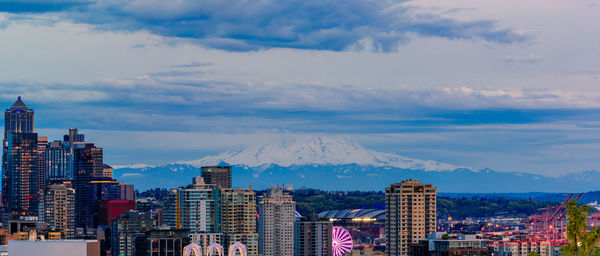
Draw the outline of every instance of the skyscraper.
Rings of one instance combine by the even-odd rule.
[[[10,133],[34,133],[34,110],[27,107],[21,99],[20,95],[17,100],[11,107],[5,111],[5,127],[4,132],[5,136]]]
[[[31,214],[32,207],[37,198],[37,189],[38,184],[37,169],[38,163],[33,163],[37,158],[37,134],[34,133],[34,110],[27,107],[23,102],[19,96],[17,101],[8,109],[5,112],[2,165],[2,202],[8,215],[17,216],[23,214],[27,215]],[[25,135],[15,135],[17,134],[27,134]]]
[[[103,152],[102,148],[98,148],[92,143],[76,143],[70,142],[69,146],[73,148],[74,181],[73,183],[76,193],[76,228],[82,228],[86,231],[94,228],[94,222],[89,220],[94,213],[93,211],[95,202],[89,199],[93,198],[91,182],[94,177],[94,173],[98,173],[103,171]],[[70,128],[71,138],[75,137],[72,133],[72,129]]]
[[[201,176],[203,177],[206,184],[214,184],[221,188],[232,188],[231,166],[205,166],[201,168]]]
[[[436,206],[437,188],[429,184],[423,184],[416,180],[409,179],[400,183],[393,184],[385,190],[386,204],[386,256],[392,256],[409,255],[409,251],[411,244],[416,243],[418,239],[424,239],[430,234],[436,231]]]
[[[267,195],[261,196],[259,200],[258,210],[259,218],[258,224],[259,242],[259,253],[265,256],[292,256],[294,251],[294,246],[292,241],[294,241],[295,202],[292,200],[292,196],[276,188],[269,191]]]
[[[74,178],[72,156],[69,148],[65,146],[63,142],[59,140],[54,141],[49,143],[47,147],[45,153],[45,161],[47,173],[47,184],[61,183],[65,181],[73,181]]]
[[[37,151],[38,143],[37,141],[38,135],[34,133],[10,133],[7,135],[6,168],[6,179],[2,181],[6,186],[6,190],[3,190],[3,194],[7,199],[7,205],[6,210],[11,213],[12,217],[29,216],[37,216],[38,200],[39,193],[38,186],[38,176],[37,172],[38,168]]]
[[[294,256],[331,256],[333,251],[332,248],[332,222],[325,220],[321,220],[317,215],[312,215],[295,222],[294,229]]]
[[[220,191],[214,184],[205,184],[202,177],[195,177],[192,184],[185,187],[179,188],[171,191],[170,197],[166,205],[165,220],[165,224],[173,228],[184,229],[188,229],[191,234],[198,233],[220,233],[221,229],[220,220],[221,213],[220,208]]]
[[[226,248],[234,243],[239,242],[247,246],[248,255],[258,255],[258,234],[256,231],[256,194],[251,188],[234,188],[222,189],[221,196],[221,228],[223,235],[223,244]]]
[[[41,199],[40,208],[40,221],[47,223],[50,229],[55,229],[62,233],[62,239],[69,239],[74,238],[75,230],[75,190],[63,184],[56,184],[54,185],[50,185],[45,191]]]
[[[38,136],[37,156],[38,162],[38,168],[37,172],[38,176],[38,190],[41,196],[42,193],[43,194],[47,186],[47,173],[45,152],[48,145],[48,137],[46,136]]]

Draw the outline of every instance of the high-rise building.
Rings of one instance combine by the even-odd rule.
[[[34,110],[27,107],[21,99],[20,95],[17,100],[11,107],[5,111],[5,125],[4,132],[5,136],[10,133],[34,133]]]
[[[201,176],[203,177],[206,184],[214,184],[221,188],[231,188],[232,186],[231,166],[205,166],[201,168]]]
[[[75,190],[63,184],[56,184],[54,185],[50,185],[45,191],[41,199],[40,206],[40,221],[46,223],[50,229],[54,229],[62,233],[62,239],[69,239],[74,238],[75,232]]]
[[[36,215],[37,206],[37,201],[39,194],[38,171],[37,134],[34,133],[34,110],[27,107],[19,97],[15,103],[8,109],[5,112],[2,165],[2,202],[5,207],[5,216],[11,218],[28,215]]]
[[[74,178],[72,156],[69,148],[65,146],[63,142],[59,140],[56,140],[49,143],[45,151],[45,161],[47,176],[47,184],[62,183],[65,181],[73,181]]]
[[[86,215],[86,223],[90,223],[86,226],[90,228],[94,228],[103,223],[100,208],[100,206],[103,201],[118,200],[125,200],[133,202],[135,199],[135,195],[133,189],[133,185],[129,185],[110,178],[97,178],[95,177],[91,179],[87,188],[87,197],[85,202],[81,202],[81,204],[88,209],[88,215]]]
[[[232,188],[222,189],[221,196],[221,230],[223,234],[223,246],[227,247],[238,242],[247,246],[248,255],[258,255],[258,234],[256,231],[256,213],[257,209],[256,202],[256,194],[251,188]]]
[[[312,215],[295,222],[294,229],[294,256],[331,256],[333,251],[332,248],[332,222],[322,219],[315,215]]]
[[[39,192],[38,181],[37,139],[38,135],[34,133],[9,133],[7,141],[7,165],[5,170],[6,174],[6,179],[2,182],[6,183],[7,188],[3,191],[3,195],[7,197],[7,205],[6,209],[10,212],[13,217],[28,216],[37,216],[37,212]]]
[[[186,187],[179,188],[172,191],[166,206],[167,210],[165,213],[165,224],[173,228],[184,229],[188,229],[192,234],[197,233],[220,233],[221,228],[220,225],[220,190],[214,185],[204,183],[203,178],[199,177],[195,177],[192,184]]]
[[[40,194],[43,194],[47,186],[47,176],[46,161],[45,152],[48,145],[48,137],[46,136],[38,136],[38,146],[37,150],[38,168],[37,172],[38,174],[38,190]]]
[[[126,256],[136,256],[136,248],[137,250],[136,241],[141,237],[145,237],[145,232],[150,230],[154,227],[154,223],[147,214],[134,211],[130,211],[117,217],[119,218],[111,220],[111,252],[113,256],[117,256],[121,255]]]
[[[95,226],[89,226],[95,224],[91,219],[94,213],[93,210],[95,202],[90,200],[93,199],[91,182],[94,178],[94,173],[102,172],[103,166],[103,153],[102,148],[98,148],[92,143],[79,143],[74,145],[74,186],[76,193],[76,228],[82,228],[86,231],[91,228],[95,228]],[[71,137],[78,138],[74,134],[70,134]]]
[[[259,218],[258,224],[259,242],[259,254],[266,256],[293,256],[294,248],[293,244],[294,238],[295,204],[290,194],[284,192],[280,189],[271,189],[268,194],[259,198],[258,212]]]
[[[409,255],[411,245],[415,243],[420,239],[424,239],[430,234],[436,231],[436,206],[437,188],[429,184],[423,184],[416,180],[411,179],[402,182],[393,184],[385,190],[386,204],[386,222],[385,226],[386,232],[386,256],[392,256]]]

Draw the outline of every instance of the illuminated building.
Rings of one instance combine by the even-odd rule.
[[[315,215],[310,216],[296,221],[294,225],[294,256],[332,256],[332,222],[324,219],[321,219]]]
[[[407,180],[400,183],[396,183],[385,189],[386,205],[386,255],[391,256],[409,255],[410,246],[419,239],[424,239],[427,235],[436,231],[436,205],[437,189],[430,184],[422,184],[417,180]]]
[[[50,229],[54,229],[62,233],[62,237],[67,239],[74,238],[75,232],[75,190],[62,184],[60,185],[50,185],[45,191],[41,199],[40,208],[40,221],[47,223]]]
[[[39,194],[38,185],[38,176],[37,172],[38,168],[37,151],[37,133],[9,133],[7,140],[7,165],[5,170],[7,174],[4,182],[7,187],[2,194],[7,197],[7,211],[11,213],[13,217],[28,216],[37,216],[38,198]]]
[[[37,156],[38,162],[38,168],[37,172],[38,176],[38,186],[37,190],[38,190],[40,194],[44,193],[45,188],[46,190],[47,184],[47,176],[46,161],[45,152],[48,145],[48,137],[46,136],[38,136]]]
[[[5,111],[5,127],[4,131],[2,167],[3,175],[2,188],[3,204],[5,205],[6,217],[11,218],[22,216],[32,216],[37,215],[38,199],[39,194],[38,171],[38,137],[34,130],[34,110],[27,107],[19,97],[17,101],[10,108]]]
[[[206,184],[214,184],[221,188],[231,188],[232,186],[231,166],[205,166],[201,168],[201,176],[203,177]]]
[[[284,193],[280,188],[275,188],[270,190],[267,194],[259,198],[258,210],[259,218],[258,222],[259,244],[259,254],[266,256],[293,256],[294,248],[293,242],[294,238],[295,204],[290,194]]]
[[[256,194],[251,188],[230,188],[222,189],[221,196],[221,230],[223,234],[224,246],[228,247],[238,242],[246,245],[248,255],[258,255],[258,234],[256,231]]]
[[[92,194],[92,186],[90,186],[94,173],[102,172],[103,166],[103,153],[102,148],[95,147],[93,143],[85,143],[81,144],[77,144],[74,148],[74,186],[76,193],[76,228],[82,228],[86,231],[95,228],[94,223],[91,219],[93,219],[93,204],[98,202],[93,202],[90,198],[94,198]]]
[[[59,183],[66,181],[72,181],[74,176],[70,151],[69,147],[65,147],[62,141],[57,140],[49,143],[45,151],[45,162],[47,174],[48,175],[47,180],[48,184]]]

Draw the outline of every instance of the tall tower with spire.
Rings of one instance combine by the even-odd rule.
[[[10,217],[29,216],[37,215],[38,197],[39,190],[38,183],[38,137],[34,130],[34,110],[27,107],[19,96],[15,103],[10,108],[5,111],[5,126],[3,143],[2,172],[2,200],[5,211]]]

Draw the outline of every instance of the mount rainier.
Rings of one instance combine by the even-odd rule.
[[[296,187],[305,187],[329,190],[382,190],[391,183],[411,178],[434,184],[440,191],[461,193],[468,192],[555,192],[596,190],[600,177],[600,173],[593,171],[569,174],[558,177],[548,177],[540,175],[520,172],[498,172],[488,169],[474,171],[464,167],[428,160],[411,159],[397,154],[379,152],[367,149],[360,145],[344,140],[330,137],[313,136],[290,140],[249,147],[212,156],[206,156],[198,160],[182,161],[160,166],[138,165],[115,167],[115,178],[133,184],[141,191],[154,187],[171,188],[189,184],[192,177],[200,175],[200,166],[232,164],[234,187],[245,187],[252,184],[255,189],[263,189],[273,184],[292,184]]]

